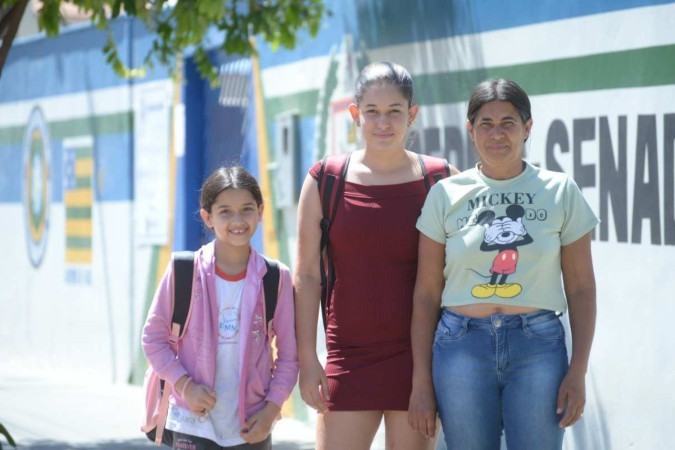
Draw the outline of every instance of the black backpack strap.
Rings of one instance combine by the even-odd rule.
[[[419,161],[422,174],[427,192],[428,192],[433,185],[442,179],[450,176],[450,167],[448,161],[444,158],[425,156],[427,155],[418,154]]]
[[[183,335],[188,313],[190,308],[192,287],[194,268],[194,252],[190,251],[173,252],[174,276],[174,307],[172,321],[173,324],[178,324],[180,328],[179,336]]]
[[[280,270],[278,262],[275,261],[263,256],[266,265],[267,271],[263,278],[263,288],[265,301],[266,333],[269,334],[270,324],[274,317],[276,307],[278,298],[278,294],[280,279]]]
[[[336,214],[340,198],[344,190],[344,186],[351,153],[345,155],[329,156],[325,157],[322,161],[317,180],[322,209],[322,220],[320,225],[322,230],[321,251],[328,246],[328,232]],[[337,190],[333,189],[337,182]]]
[[[324,330],[327,326],[327,312],[335,278],[335,273],[329,241],[329,232],[337,211],[340,199],[343,193],[351,153],[325,157],[322,161],[317,180],[322,209],[321,232],[320,252],[321,296],[321,307]]]

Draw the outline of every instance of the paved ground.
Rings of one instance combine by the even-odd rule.
[[[142,409],[143,388],[136,386],[74,382],[62,374],[50,378],[48,373],[40,374],[18,371],[0,364],[0,421],[11,434],[20,449],[49,450],[83,449],[96,450],[148,449],[156,447],[142,435],[139,428]],[[282,419],[277,425],[273,434],[274,450],[309,450],[314,448],[314,431],[305,423],[290,419]],[[0,440],[3,450],[12,449],[0,434]]]
[[[82,376],[45,369],[39,371],[34,368],[28,369],[0,357],[0,421],[12,435],[19,449],[48,450],[82,450],[165,449],[169,447],[157,447],[146,438],[140,430],[143,396],[142,387],[125,384],[93,383]],[[311,450],[315,448],[314,429],[307,423],[289,418],[285,418],[277,423],[273,433],[273,450]],[[568,432],[564,448],[595,450],[607,448],[586,424],[587,418],[575,427],[578,431],[577,436],[573,436]],[[381,426],[370,450],[384,450],[384,434]],[[1,434],[0,436],[1,450],[12,450]],[[440,442],[437,450],[445,449],[445,445]],[[506,449],[503,441],[501,448]]]

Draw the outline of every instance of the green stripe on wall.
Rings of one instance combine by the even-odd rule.
[[[99,136],[99,135],[128,133],[132,131],[133,115],[132,111],[105,115],[49,122],[49,129],[50,139],[55,140],[61,140],[65,138],[86,135]],[[26,125],[0,128],[0,146],[19,145],[23,145],[26,129]]]
[[[66,236],[66,248],[73,249],[91,249],[92,245],[92,240],[91,236]]]
[[[91,147],[87,147],[85,148],[78,148],[74,149],[75,153],[77,159],[86,159],[84,158],[91,159],[92,157],[92,149]]]
[[[415,76],[415,83],[419,103],[423,105],[455,103],[468,100],[470,93],[475,85],[486,78],[497,77],[512,79],[522,85],[529,95],[542,95],[556,93],[594,91],[598,90],[669,85],[675,84],[675,44],[644,49],[624,51],[519,65],[487,68],[469,71]]]
[[[87,176],[83,177],[77,177],[75,180],[75,184],[76,188],[89,188],[93,185],[91,176]]]
[[[22,126],[9,127],[0,129],[0,146],[19,145],[23,145],[25,137],[26,129],[26,125]]]
[[[74,119],[57,122],[50,122],[50,134],[52,139],[60,140],[68,137],[86,135],[91,135],[95,136],[109,134],[129,133],[132,129],[133,112],[128,112]]]
[[[267,98],[265,100],[265,113],[268,124],[274,123],[275,116],[283,112],[296,111],[302,117],[315,115],[316,113],[319,91],[317,90],[299,92],[286,96]]]
[[[92,215],[91,206],[83,207],[79,207],[67,206],[66,211],[66,217],[69,219],[91,219]]]
[[[433,74],[418,74],[414,76],[417,101],[422,105],[449,104],[467,101],[470,93],[476,84],[485,79],[493,77],[499,77],[511,79],[522,85],[529,95],[538,95],[592,91],[598,90],[671,85],[675,85],[675,44],[634,50],[630,50],[509,66],[483,68],[465,71],[449,72]],[[305,91],[294,94],[266,99],[267,117],[269,121],[278,113],[294,109],[298,110],[301,116],[310,116],[316,114],[318,91]]]

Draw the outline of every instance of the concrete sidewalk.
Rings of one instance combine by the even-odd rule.
[[[83,449],[97,450],[169,448],[154,446],[140,431],[143,396],[142,387],[123,384],[113,384],[82,382],[82,377],[74,378],[65,374],[21,370],[6,364],[0,364],[0,422],[8,429],[19,449],[50,450]],[[275,450],[314,450],[314,430],[302,422],[285,418],[278,422],[273,432],[273,445]],[[0,442],[5,450],[12,449],[0,434]]]

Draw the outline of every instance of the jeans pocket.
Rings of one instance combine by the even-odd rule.
[[[467,328],[465,321],[458,317],[445,313],[443,313],[438,323],[435,334],[435,340],[438,341],[457,340],[461,338],[466,334]]]
[[[554,341],[564,339],[564,328],[561,322],[557,316],[553,315],[550,318],[543,320],[528,321],[523,324],[523,332],[528,337],[540,341]]]

